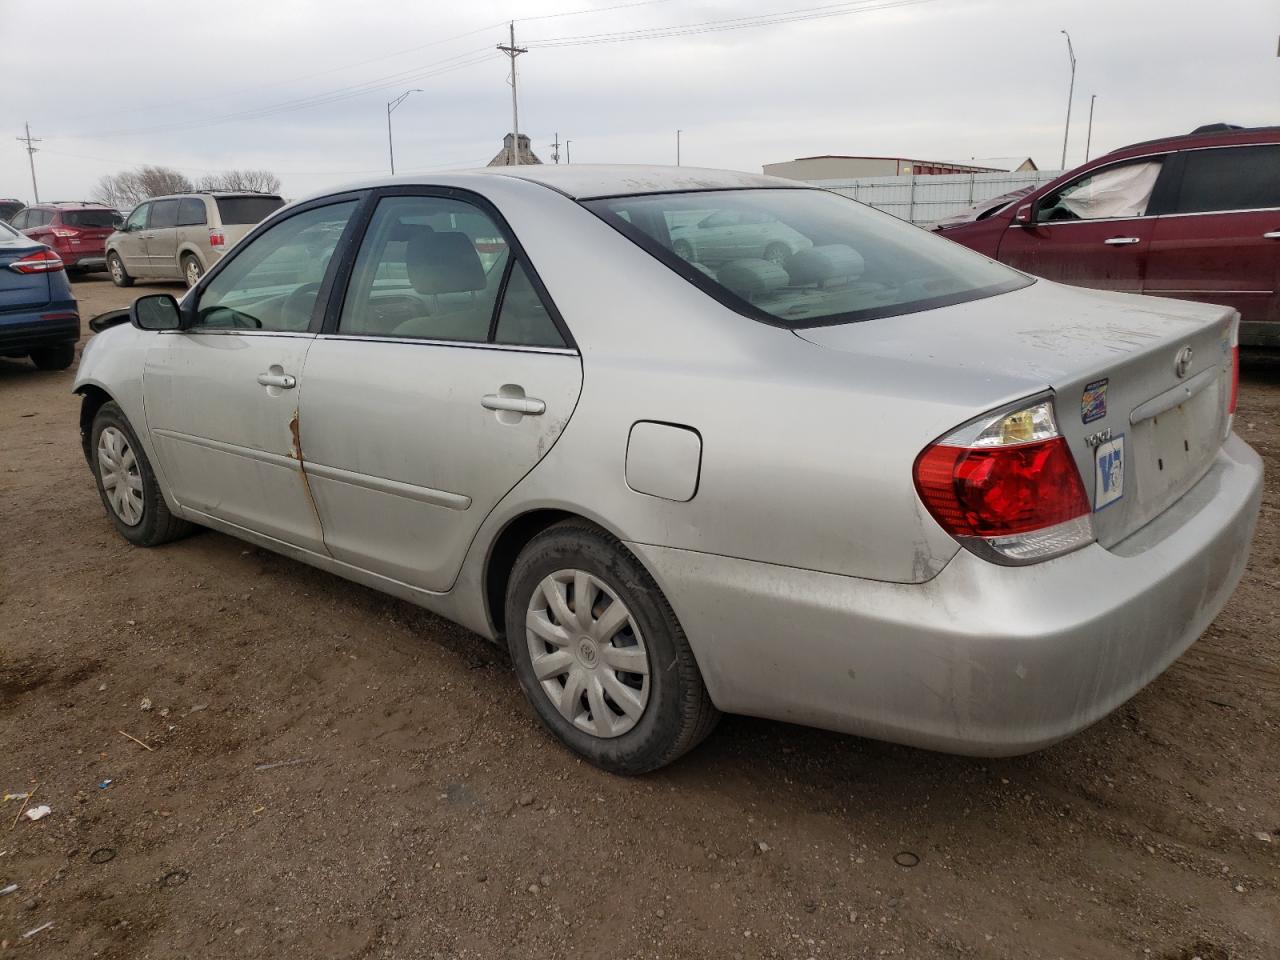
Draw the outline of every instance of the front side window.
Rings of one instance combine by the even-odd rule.
[[[191,197],[180,200],[178,209],[177,220],[177,226],[193,226],[206,224],[207,220],[204,199],[197,197]]]
[[[485,212],[468,202],[442,197],[407,196],[382,198],[374,213],[357,256],[338,325],[339,334],[480,343],[494,340],[495,318],[504,289],[506,293],[496,324],[499,341],[520,345],[559,346],[565,345],[523,266],[512,259],[512,252],[500,228]]]
[[[147,224],[150,209],[152,205],[148,203],[139,206],[132,211],[127,219],[125,226],[126,230],[136,230],[144,228]]]
[[[357,204],[354,200],[306,210],[276,223],[245,246],[236,248],[236,253],[202,292],[197,306],[196,328],[302,332],[308,329],[318,293],[333,252]]]
[[[796,328],[898,315],[998,294],[1032,283],[1031,279],[969,250],[844,197],[823,190],[786,188],[688,192],[590,200],[584,205],[672,269],[737,312],[773,324]]]
[[[1280,208],[1280,144],[1262,144],[1188,151],[1183,154],[1184,170],[1172,213],[1220,212]]]
[[[1145,217],[1163,161],[1157,159],[1110,167],[1096,171],[1045,196],[1037,206],[1037,222]]]

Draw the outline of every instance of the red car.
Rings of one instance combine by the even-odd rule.
[[[68,272],[106,269],[105,241],[124,221],[119,211],[105,205],[82,202],[59,202],[28,206],[13,216],[9,224],[30,238],[46,244],[55,250],[64,263]]]
[[[1242,128],[1217,123],[1184,135],[1130,145],[1090,162],[1031,192],[1025,199],[978,221],[938,229],[944,236],[1029,273],[1052,280],[1089,287],[1200,301],[1234,307],[1241,313],[1240,345],[1280,347],[1280,127]]]

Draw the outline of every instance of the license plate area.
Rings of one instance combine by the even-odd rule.
[[[1130,432],[1129,468],[1127,479],[1141,501],[1143,514],[1148,518],[1163,509],[1199,479],[1212,460],[1220,444],[1221,399],[1217,387],[1211,387],[1200,391],[1183,404],[1133,425]]]

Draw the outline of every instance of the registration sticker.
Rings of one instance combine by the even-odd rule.
[[[1088,383],[1084,389],[1081,402],[1081,410],[1082,422],[1087,424],[1103,418],[1107,414],[1106,394],[1109,380],[1105,378]]]
[[[1095,511],[1101,510],[1122,498],[1124,482],[1124,435],[1122,434],[1098,446],[1095,451]]]

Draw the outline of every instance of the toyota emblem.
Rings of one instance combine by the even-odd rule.
[[[1175,359],[1174,367],[1176,376],[1180,379],[1184,378],[1187,374],[1191,366],[1193,356],[1193,352],[1191,346],[1184,346],[1178,353]]]

